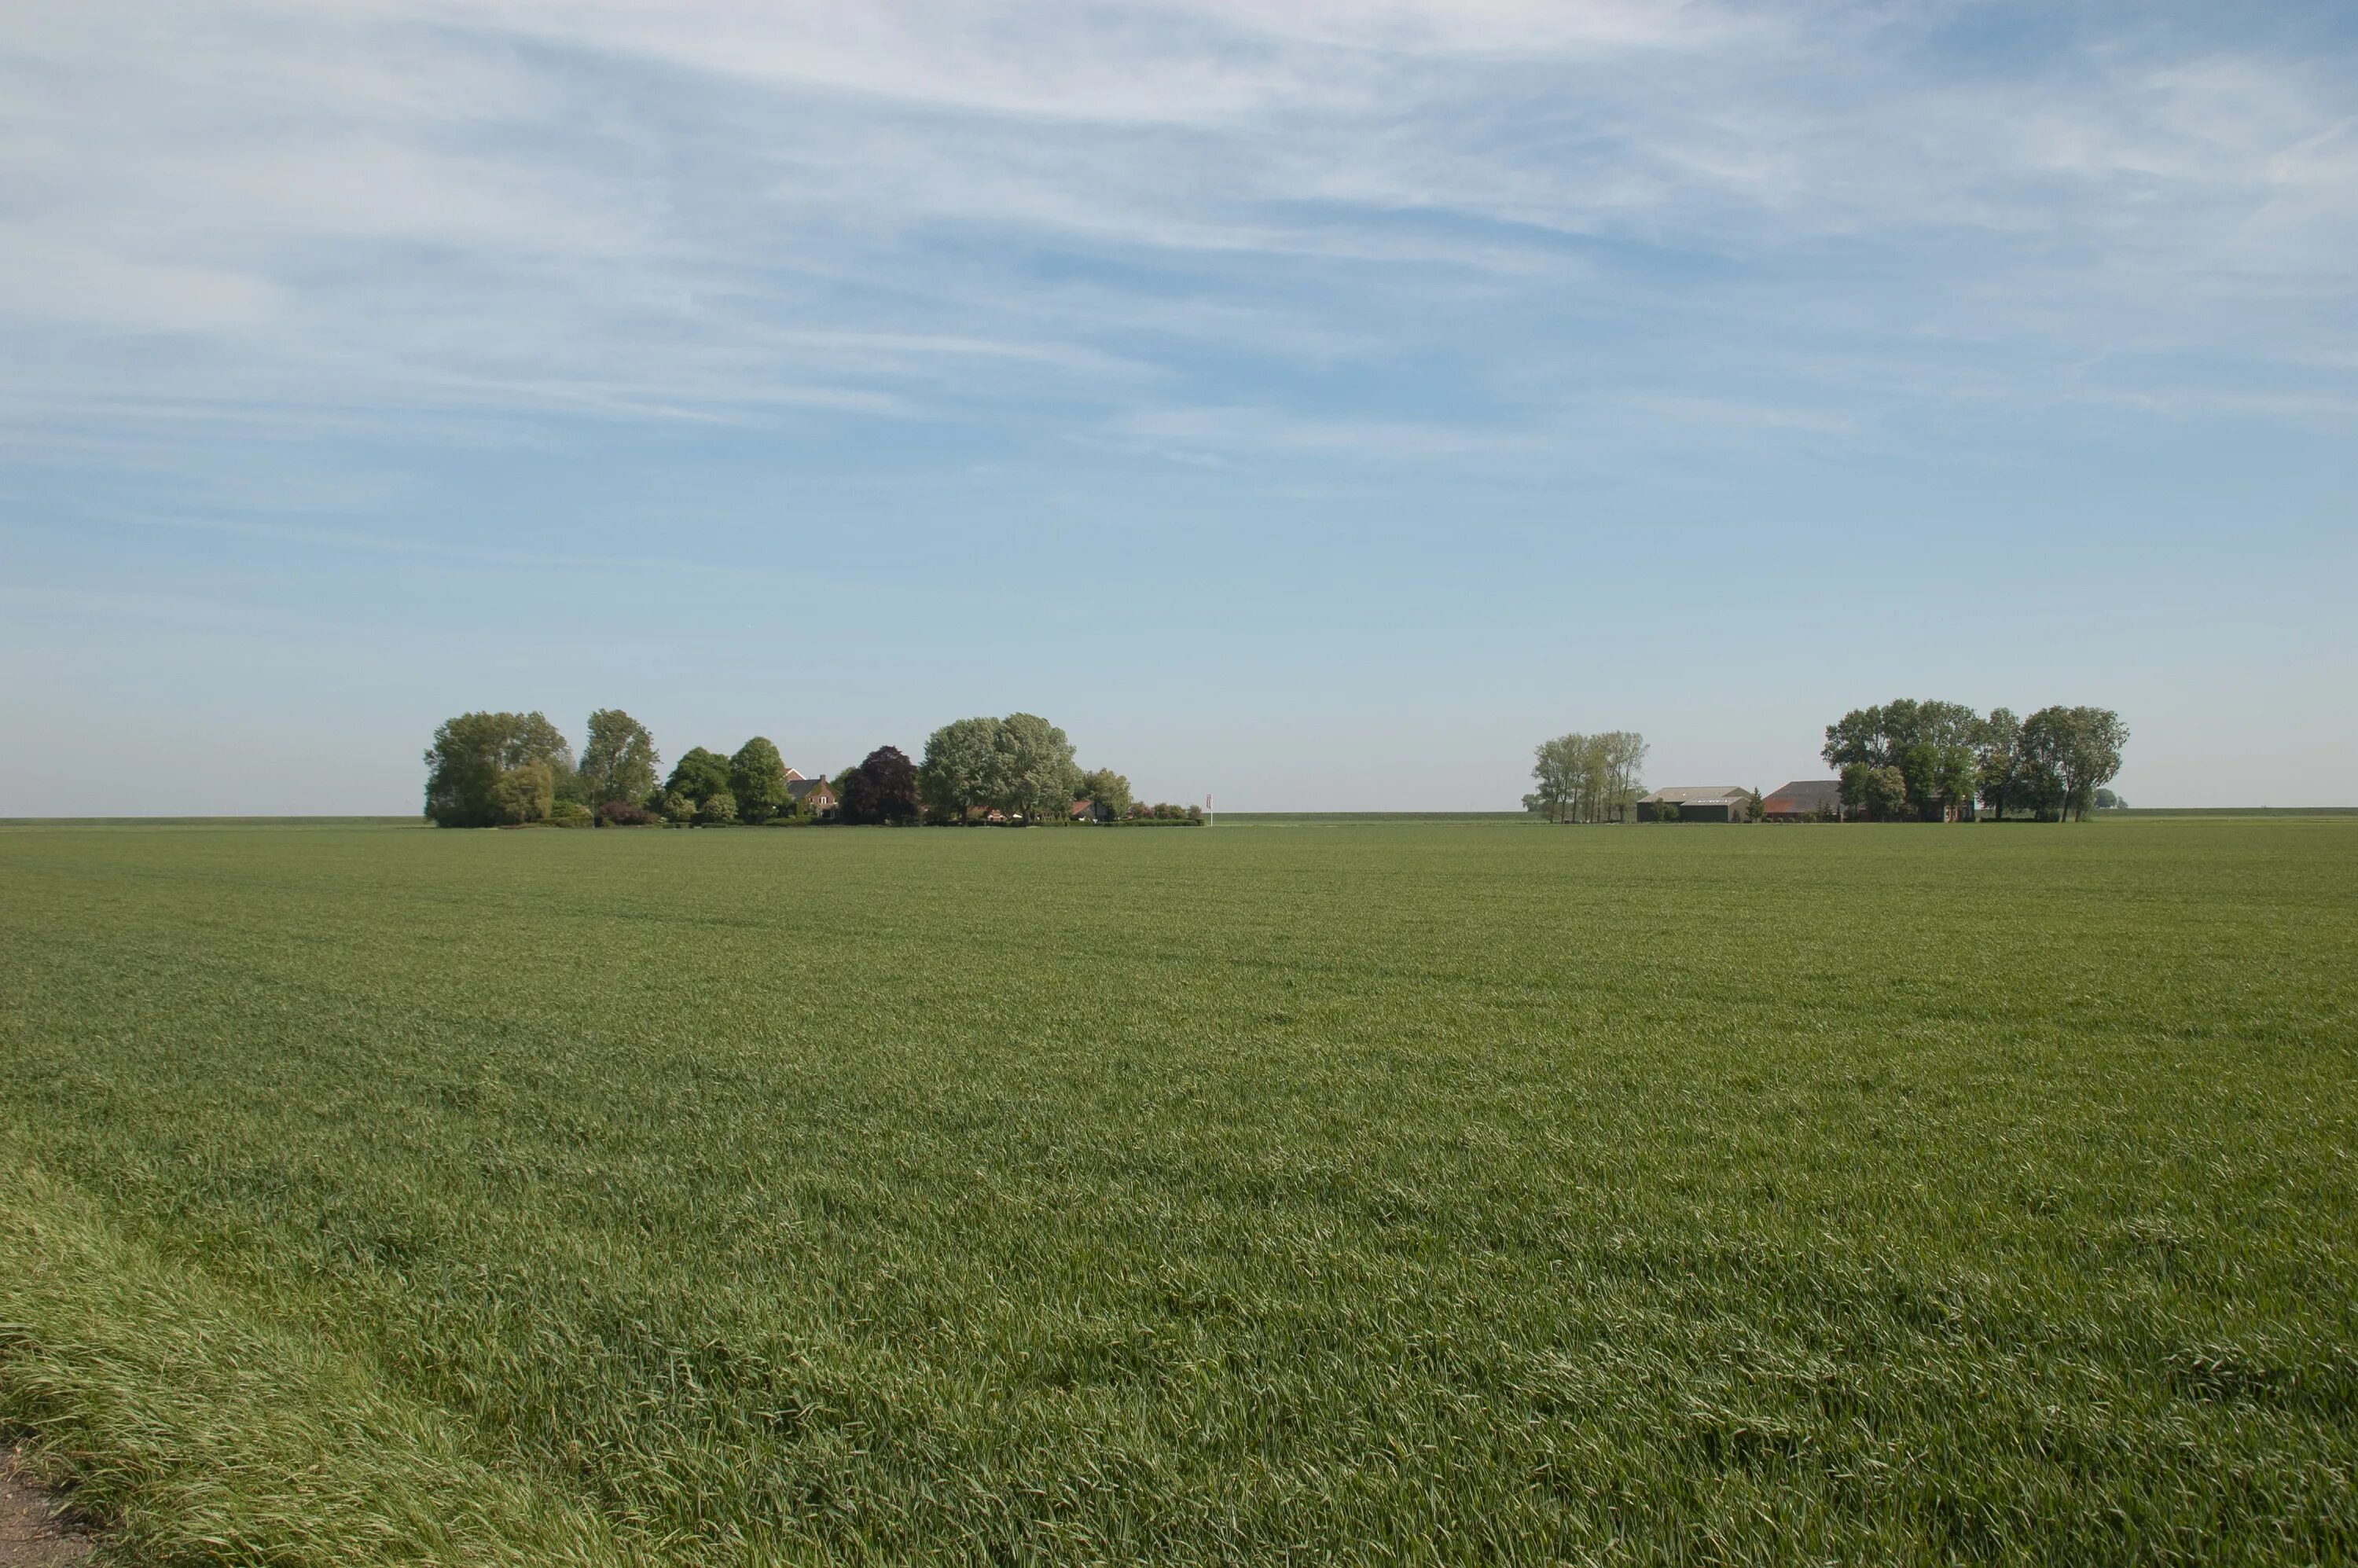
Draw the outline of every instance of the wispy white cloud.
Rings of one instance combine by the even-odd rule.
[[[1448,406],[1473,406],[1510,442],[1616,377],[1642,381],[1662,418],[1855,433],[1886,385],[1812,385],[1801,359],[1866,341],[1919,395],[1957,345],[2004,345],[2026,383],[2127,345],[2235,351],[2247,364],[2346,362],[2358,207],[2354,63],[2092,20],[2070,39],[1953,70],[1942,35],[1977,7],[1470,3],[906,5],[241,0],[193,9],[148,0],[30,0],[0,42],[0,416],[20,427],[238,409],[416,419],[463,409],[637,420],[917,417],[1004,420],[1034,405],[1062,427],[1205,450],[1403,449],[1440,455],[1481,447]],[[1286,376],[1341,362],[1365,369],[1352,387],[1287,393]],[[2347,400],[2306,385],[2282,394],[2305,408]],[[1751,365],[1692,351],[1705,331]]]

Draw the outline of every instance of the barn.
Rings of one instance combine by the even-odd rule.
[[[1750,793],[1741,786],[1676,786],[1657,790],[1640,797],[1637,803],[1637,818],[1640,823],[1662,820],[1661,806],[1675,806],[1678,821],[1741,822],[1747,818]]]
[[[1801,821],[1841,816],[1843,808],[1840,780],[1805,780],[1790,782],[1764,797],[1762,817],[1768,821]]]

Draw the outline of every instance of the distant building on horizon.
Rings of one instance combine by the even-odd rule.
[[[1818,816],[1840,816],[1843,812],[1840,780],[1792,780],[1763,798],[1762,819],[1771,821],[1798,821]]]
[[[1668,806],[1676,807],[1678,821],[1741,822],[1747,817],[1751,792],[1740,786],[1673,786],[1657,790],[1641,796],[1637,803],[1637,821],[1643,823],[1661,820],[1660,807]]]

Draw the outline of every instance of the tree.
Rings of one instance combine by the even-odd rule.
[[[1068,812],[1079,774],[1074,757],[1075,748],[1064,730],[1037,715],[1017,713],[1000,720],[994,745],[998,804],[1011,814],[1021,814],[1027,822],[1064,819]]]
[[[1981,804],[2003,821],[2006,805],[2017,785],[2021,747],[2022,722],[2009,708],[1995,708],[1982,722],[1977,740],[1976,782]]]
[[[554,773],[548,763],[535,760],[502,771],[494,781],[492,793],[495,820],[502,825],[518,825],[543,821],[549,816],[556,799]]]
[[[2061,764],[2065,744],[2063,709],[2051,708],[2035,712],[2023,721],[2013,785],[2014,793],[2033,809],[2034,816],[2044,821],[2051,810],[2060,821],[2068,794]]]
[[[596,807],[616,800],[639,805],[654,795],[660,758],[649,731],[622,709],[600,709],[591,714],[579,770],[585,803]]]
[[[1843,770],[1852,766],[1878,767],[1892,765],[1895,750],[1887,725],[1887,707],[1872,707],[1850,711],[1826,729],[1822,755],[1826,764]]]
[[[1764,819],[1765,801],[1763,795],[1756,787],[1747,791],[1746,805],[1746,821],[1757,823]]]
[[[859,787],[858,777],[860,770],[857,764],[848,765],[830,775],[826,775],[837,799],[836,812],[838,820],[850,821],[843,805],[848,795],[857,791]]]
[[[2089,707],[2053,707],[2033,713],[2024,723],[2026,741],[2036,731],[2039,754],[2053,771],[2060,784],[2059,820],[2075,816],[2083,820],[2097,787],[2109,783],[2118,773],[2129,731],[2115,711]]]
[[[500,821],[500,807],[493,792],[503,773],[533,762],[543,764],[550,775],[552,796],[556,779],[573,773],[572,755],[564,736],[538,711],[530,713],[470,712],[444,721],[422,757],[428,771],[425,795],[425,815],[442,827],[487,827]]]
[[[1954,820],[1972,803],[1984,723],[1971,708],[1958,703],[1900,698],[1881,706],[1852,710],[1826,729],[1822,756],[1828,764],[1843,770],[1855,766],[1898,769],[1919,816],[1927,820]]]
[[[774,743],[759,735],[747,741],[730,761],[729,789],[744,821],[761,823],[786,809],[792,799],[784,762]]]
[[[1933,700],[1913,704],[1908,750],[1918,764],[1918,771],[1910,775],[1910,795],[1925,820],[1954,821],[1968,815],[1975,795],[1975,773],[1983,720],[1972,708],[1959,703]]]
[[[1537,788],[1527,799],[1547,821],[1559,824],[1576,819],[1572,814],[1578,796],[1581,769],[1581,755],[1585,738],[1574,733],[1541,741],[1535,749],[1532,774]]]
[[[1845,806],[1872,821],[1898,820],[1908,814],[1907,781],[1898,767],[1852,762],[1842,768],[1842,798]]]
[[[665,791],[660,798],[657,808],[664,818],[672,826],[684,827],[693,824],[698,811],[697,804],[687,796],[676,791]]]
[[[740,820],[738,804],[732,794],[724,788],[711,792],[697,807],[695,818],[697,825],[714,827],[734,825]]]
[[[851,783],[838,789],[839,809],[848,823],[903,824],[917,820],[921,810],[916,766],[898,748],[884,745],[871,752],[852,773]]]
[[[927,739],[921,773],[925,805],[941,815],[964,823],[975,806],[994,801],[1001,794],[998,745],[1001,720],[984,716],[959,719],[938,729]]]
[[[1108,767],[1086,773],[1081,781],[1081,795],[1094,804],[1102,815],[1118,818],[1127,811],[1133,798],[1130,780]]]
[[[1554,822],[1600,822],[1625,818],[1641,790],[1638,776],[1648,748],[1641,736],[1626,730],[1588,735],[1571,733],[1543,742],[1535,749],[1533,776],[1538,787],[1525,806]]]
[[[1650,748],[1640,733],[1633,731],[1612,731],[1600,737],[1604,756],[1604,791],[1598,820],[1626,821],[1634,810],[1636,801],[1643,792],[1641,771]]]
[[[713,794],[728,791],[730,787],[730,764],[728,760],[716,752],[701,747],[694,747],[679,758],[665,787],[666,793],[677,794],[700,806]]]

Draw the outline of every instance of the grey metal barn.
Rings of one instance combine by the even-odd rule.
[[[1674,786],[1655,791],[1640,797],[1637,804],[1637,820],[1642,823],[1661,820],[1660,807],[1666,805],[1676,806],[1678,821],[1743,822],[1748,814],[1749,792],[1739,786]]]

